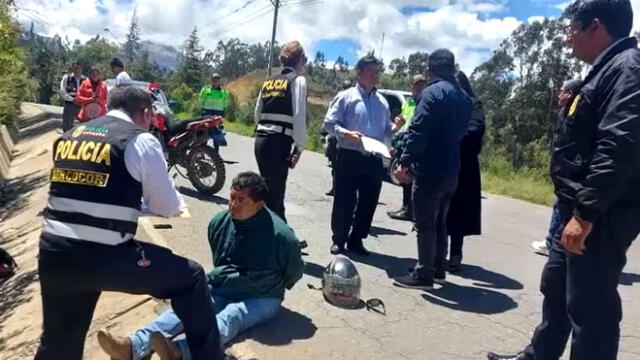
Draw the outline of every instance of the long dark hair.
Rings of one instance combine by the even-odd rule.
[[[469,80],[465,73],[462,71],[458,71],[456,74],[456,79],[461,87],[470,97],[475,98],[475,95],[473,91]]]

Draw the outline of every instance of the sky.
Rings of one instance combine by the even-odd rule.
[[[490,57],[493,51],[518,25],[545,17],[558,17],[567,4],[568,0],[281,0],[276,39],[280,44],[292,40],[299,40],[305,48],[309,58],[313,59],[316,51],[323,51],[328,61],[333,62],[341,55],[352,65],[359,57],[372,50],[387,63],[392,59],[406,56],[415,51],[430,52],[438,48],[448,48],[453,51],[461,68],[469,72]],[[180,47],[195,25],[198,29],[203,47],[213,50],[218,42],[236,37],[247,43],[270,41],[274,7],[269,0],[17,0],[17,18],[27,28],[33,21],[35,32],[47,36],[59,35],[83,42],[97,35],[122,43],[135,9],[138,15],[142,39]],[[635,13],[634,30],[640,30],[640,0],[632,0]]]

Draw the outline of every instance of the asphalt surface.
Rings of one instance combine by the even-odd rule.
[[[307,241],[310,246],[305,250],[306,274],[293,290],[287,293],[283,311],[274,321],[243,334],[232,348],[233,352],[260,359],[439,359],[443,360],[484,359],[488,350],[507,352],[519,350],[526,345],[540,317],[542,298],[538,290],[541,270],[546,258],[533,253],[529,243],[545,238],[550,212],[549,208],[486,193],[483,202],[483,235],[466,239],[463,271],[459,276],[448,276],[448,284],[429,292],[401,289],[393,286],[390,277],[404,274],[415,261],[416,241],[410,223],[390,220],[385,211],[397,209],[401,203],[401,189],[391,184],[384,184],[371,235],[364,243],[374,253],[367,258],[354,257],[363,280],[362,299],[379,298],[385,301],[387,316],[361,309],[355,310],[339,309],[325,302],[320,292],[309,288],[308,284],[319,287],[322,271],[332,258],[328,251],[331,241],[330,221],[332,198],[324,195],[331,183],[330,169],[321,153],[304,152],[297,168],[290,173],[287,191],[286,206],[289,223],[300,238]],[[253,139],[228,134],[229,146],[220,150],[226,163],[227,179],[224,189],[215,196],[203,196],[196,192],[186,179],[176,178],[189,207],[191,218],[166,220],[173,228],[158,230],[174,251],[197,260],[208,270],[212,268],[211,253],[206,238],[206,228],[211,217],[226,207],[231,180],[238,172],[257,169],[253,153]],[[619,360],[640,359],[640,250],[636,244],[630,251],[619,289],[625,309]]]

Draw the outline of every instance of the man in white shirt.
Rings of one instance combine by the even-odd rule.
[[[75,101],[76,95],[81,83],[85,79],[82,75],[82,67],[81,62],[77,61],[72,64],[71,71],[63,76],[60,85],[60,93],[64,100],[62,130],[64,133],[72,128],[80,107]]]
[[[115,77],[115,87],[120,87],[125,86],[132,85],[132,80],[126,71],[124,71],[125,66],[122,60],[116,57],[110,62],[112,72]]]
[[[200,265],[188,259],[175,255],[168,249],[134,240],[142,198],[151,212],[167,217],[178,215],[183,203],[169,176],[160,143],[148,131],[153,117],[152,102],[148,93],[132,85],[111,90],[108,114],[87,122],[64,134],[54,144],[54,166],[51,172],[48,205],[45,210],[40,243],[39,270],[43,311],[43,333],[35,360],[81,360],[85,338],[96,305],[102,291],[115,291],[133,294],[148,294],[158,298],[171,299],[173,309],[184,324],[188,344],[194,359],[221,360],[226,358],[220,346],[220,337],[204,271]]]

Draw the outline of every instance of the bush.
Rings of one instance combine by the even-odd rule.
[[[24,99],[28,85],[25,63],[24,52],[16,45],[20,35],[20,30],[19,26],[11,17],[9,11],[9,4],[5,1],[0,1],[0,80],[0,118],[0,124],[9,124],[14,122],[20,111],[20,104]]]

